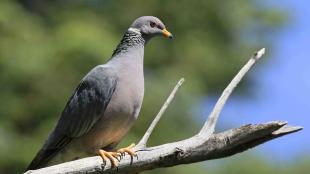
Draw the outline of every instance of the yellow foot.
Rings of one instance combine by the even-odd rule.
[[[123,148],[120,149],[115,152],[108,152],[104,150],[100,149],[98,153],[105,162],[109,160],[111,163],[111,167],[114,168],[118,166],[118,164],[117,160],[120,161],[116,158],[120,157],[125,156],[125,153],[127,153],[132,157],[137,156],[132,148],[136,145],[133,143],[127,147]]]
[[[108,152],[101,149],[98,152],[101,157],[103,160],[103,161],[107,162],[106,161],[110,160],[111,164],[111,167],[114,168],[118,166],[117,157],[119,157],[121,154],[117,152]]]
[[[136,145],[133,143],[127,147],[119,149],[118,151],[117,149],[117,153],[121,154],[121,156],[124,156],[126,152],[132,157],[137,156],[135,153],[134,149],[132,148]]]

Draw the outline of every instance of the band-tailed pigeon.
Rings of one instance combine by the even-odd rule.
[[[113,52],[112,57],[106,64],[96,66],[83,78],[67,103],[54,129],[51,133],[41,149],[26,170],[32,170],[60,163],[77,159],[85,156],[100,155],[103,160],[110,160],[112,165],[117,167],[117,162],[115,158],[126,152],[130,155],[134,155],[133,144],[127,147],[114,152],[107,152],[114,149],[130,129],[138,116],[141,106],[144,94],[144,79],[143,68],[144,46],[153,36],[162,35],[172,39],[172,34],[166,30],[165,26],[158,18],[151,16],[144,16],[135,20],[128,30],[125,33],[121,41]]]

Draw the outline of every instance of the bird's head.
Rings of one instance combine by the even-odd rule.
[[[130,30],[132,31],[141,33],[144,37],[149,38],[150,38],[157,35],[161,35],[168,38],[173,38],[173,36],[166,28],[162,21],[157,18],[158,17],[150,16],[143,16],[138,18],[134,21],[129,29]]]

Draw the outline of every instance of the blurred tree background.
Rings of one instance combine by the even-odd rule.
[[[66,102],[80,80],[91,68],[108,60],[123,34],[134,19],[143,15],[154,15],[163,20],[167,27],[175,36],[175,40],[168,41],[161,38],[156,38],[147,45],[145,55],[145,81],[146,88],[144,102],[140,116],[134,127],[122,145],[138,141],[171,90],[180,77],[185,77],[187,80],[152,136],[149,145],[157,145],[186,138],[197,132],[202,123],[194,113],[193,109],[204,97],[221,91],[248,58],[251,52],[269,43],[268,36],[285,23],[286,19],[285,12],[280,9],[274,9],[267,8],[259,1],[237,0],[233,1],[199,0],[191,2],[183,0],[118,1],[106,0],[56,0],[52,1],[34,0],[2,0],[0,6],[0,164],[0,173],[21,173],[32,159],[54,125]],[[210,169],[203,163],[173,167],[166,169],[158,169],[144,173],[174,173],[185,174],[191,172],[198,174],[207,172],[212,173],[274,173],[279,171],[275,164],[271,164],[263,158],[254,155],[245,159],[229,158],[225,163],[225,167],[221,166]],[[306,173],[306,158],[303,163],[289,165],[280,173]],[[249,95],[247,88],[251,83],[251,79],[247,79],[241,87],[239,95]]]

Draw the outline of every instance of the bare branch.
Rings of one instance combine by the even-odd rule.
[[[158,113],[145,133],[143,137],[135,147],[135,149],[141,149],[146,147],[146,144],[149,138],[155,127],[159,121],[161,117],[173,99],[176,93],[179,88],[183,83],[186,80],[183,78],[181,78],[176,85],[167,99]]]
[[[121,160],[117,169],[111,167],[110,163],[108,163],[104,166],[100,157],[90,157],[45,168],[34,171],[28,171],[27,174],[43,174],[50,173],[48,174],[87,173],[103,173],[107,174],[118,173],[135,173],[156,168],[167,167],[182,164],[192,163],[200,161],[209,160],[226,157],[239,153],[258,145],[275,138],[291,133],[296,132],[302,129],[301,127],[286,126],[286,122],[276,121],[268,123],[255,125],[246,125],[239,128],[233,129],[217,134],[212,135],[208,140],[202,141],[199,136],[197,136],[181,141],[148,148],[137,152],[138,158],[131,159],[129,155],[127,155]]]
[[[218,100],[207,120],[204,125],[199,134],[200,135],[205,138],[209,138],[214,132],[215,127],[217,122],[217,120],[221,111],[230,95],[241,80],[244,76],[257,61],[258,60],[265,54],[265,48],[262,48],[262,49],[253,54],[249,61],[248,61],[233,79],[227,87],[226,87],[221,96]]]

